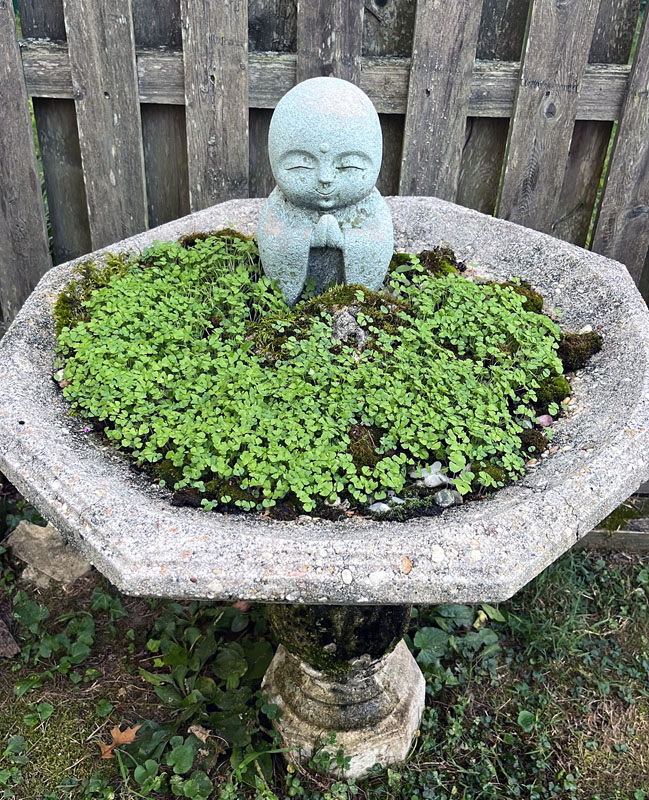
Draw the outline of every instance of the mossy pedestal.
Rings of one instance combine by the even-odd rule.
[[[332,732],[336,735],[335,745],[324,748],[334,753],[340,748],[351,761],[345,777],[358,778],[367,774],[375,763],[384,765],[401,762],[407,757],[420,723],[425,697],[424,677],[402,638],[410,617],[410,606],[300,606],[277,605],[269,607],[272,629],[280,645],[264,679],[263,687],[269,698],[282,712],[275,724],[290,751],[287,759],[307,762]]]

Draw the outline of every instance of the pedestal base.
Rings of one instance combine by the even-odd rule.
[[[336,682],[331,676],[314,669],[280,645],[265,675],[262,688],[283,713],[275,724],[291,751],[287,757],[305,764],[332,731],[337,735],[334,750],[340,749],[352,760],[344,777],[359,778],[367,775],[375,763],[386,765],[404,761],[409,752],[423,712],[425,697],[425,682],[422,672],[402,639],[391,652],[378,660],[358,659],[349,673]]]

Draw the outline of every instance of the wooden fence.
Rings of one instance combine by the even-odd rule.
[[[331,74],[357,82],[377,105],[384,132],[384,162],[378,185],[383,194],[431,194],[553,234],[623,261],[639,284],[649,280],[645,263],[649,239],[649,32],[640,23],[642,0],[213,0],[18,0],[20,39],[11,0],[0,0],[0,309],[9,321],[50,263],[47,223],[50,219],[53,258],[59,262],[227,198],[268,195],[273,183],[265,145],[272,108],[296,81],[318,74]],[[46,216],[28,102],[32,98],[48,205]],[[602,192],[604,163],[610,166]]]

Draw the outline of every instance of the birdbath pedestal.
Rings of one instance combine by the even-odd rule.
[[[521,480],[485,501],[451,508],[438,517],[391,523],[353,517],[337,523],[319,519],[278,522],[256,515],[227,515],[170,505],[170,492],[131,470],[126,459],[109,448],[100,437],[83,431],[83,422],[71,416],[53,375],[55,345],[52,312],[58,294],[75,276],[76,261],[54,267],[42,279],[0,344],[0,471],[125,594],[221,601],[247,600],[272,604],[270,615],[280,646],[265,679],[266,692],[284,711],[278,726],[289,744],[307,756],[331,730],[352,763],[348,775],[363,776],[376,760],[384,764],[406,758],[423,709],[423,677],[402,639],[411,604],[499,602],[505,600],[568,549],[649,478],[649,313],[624,266],[551,237],[433,198],[387,198],[394,224],[395,249],[413,253],[446,243],[482,277],[503,281],[515,276],[528,281],[545,296],[548,306],[561,308],[566,330],[580,330],[586,323],[602,333],[603,349],[571,383],[575,400],[554,427],[555,453],[528,471]],[[104,252],[132,251],[189,233],[232,227],[250,235],[256,231],[263,200],[229,201],[113,245]]]

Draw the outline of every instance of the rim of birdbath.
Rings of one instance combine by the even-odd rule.
[[[553,444],[560,449],[534,467],[521,480],[484,501],[453,507],[435,518],[418,518],[399,523],[353,518],[338,522],[313,519],[285,522],[269,520],[255,514],[233,515],[170,506],[170,492],[153,484],[96,435],[83,432],[84,422],[72,416],[53,377],[54,341],[52,309],[59,292],[73,277],[75,265],[101,253],[133,250],[188,233],[228,227],[254,234],[263,200],[232,200],[132,237],[89,256],[52,268],[42,279],[0,344],[0,471],[123,592],[136,595],[327,604],[389,604],[499,601],[507,598],[557,558],[649,478],[649,313],[625,266],[546,235],[433,198],[388,197],[394,223],[396,249],[413,253],[445,242],[482,277],[527,279],[546,297],[546,306],[562,309],[561,328],[575,332],[588,323],[603,335],[603,350],[571,381],[575,398],[566,417],[555,423]]]

